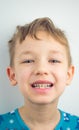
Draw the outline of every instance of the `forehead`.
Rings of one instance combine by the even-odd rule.
[[[23,42],[21,43],[20,44],[18,39],[15,50],[15,53],[17,53],[21,54],[22,52],[22,54],[28,52],[26,53],[31,53],[35,52],[39,53],[37,52],[46,52],[44,51],[48,52],[53,53],[51,52],[58,53],[65,53],[66,51],[66,50],[65,46],[60,43],[53,38],[52,36],[47,33],[43,32],[39,32],[38,34],[37,32],[37,36],[39,39],[32,38],[31,36],[27,36]]]

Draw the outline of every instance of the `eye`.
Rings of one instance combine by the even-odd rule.
[[[55,59],[51,59],[50,61],[49,59],[49,62],[54,63],[60,63],[60,61]]]
[[[31,59],[28,59],[22,62],[23,63],[33,63],[35,61]]]

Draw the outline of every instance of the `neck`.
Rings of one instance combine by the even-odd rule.
[[[20,113],[25,122],[30,122],[34,124],[36,123],[43,124],[49,124],[51,122],[55,122],[55,123],[59,121],[60,116],[59,112],[57,108],[57,103],[45,104],[47,105],[43,104],[44,105],[40,104],[42,105],[34,104],[28,104],[27,102],[27,105],[25,105],[21,108],[19,110]]]

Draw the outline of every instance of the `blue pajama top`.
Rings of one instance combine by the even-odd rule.
[[[25,124],[20,115],[17,108],[16,110],[15,108],[15,110],[5,114],[0,115],[0,130],[30,130],[30,128]],[[74,115],[72,115],[63,111],[59,110],[61,115],[60,121],[59,122],[55,128],[54,130],[79,130],[79,117],[78,117]]]

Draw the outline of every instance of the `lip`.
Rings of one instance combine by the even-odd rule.
[[[53,84],[53,82],[45,80],[39,80],[34,82],[30,85],[37,84]]]
[[[50,92],[53,87],[54,83],[50,81],[46,80],[39,80],[34,82],[31,84],[31,86],[32,90],[39,94],[46,94]],[[52,84],[52,87],[45,88],[41,88],[33,87],[34,84]]]

